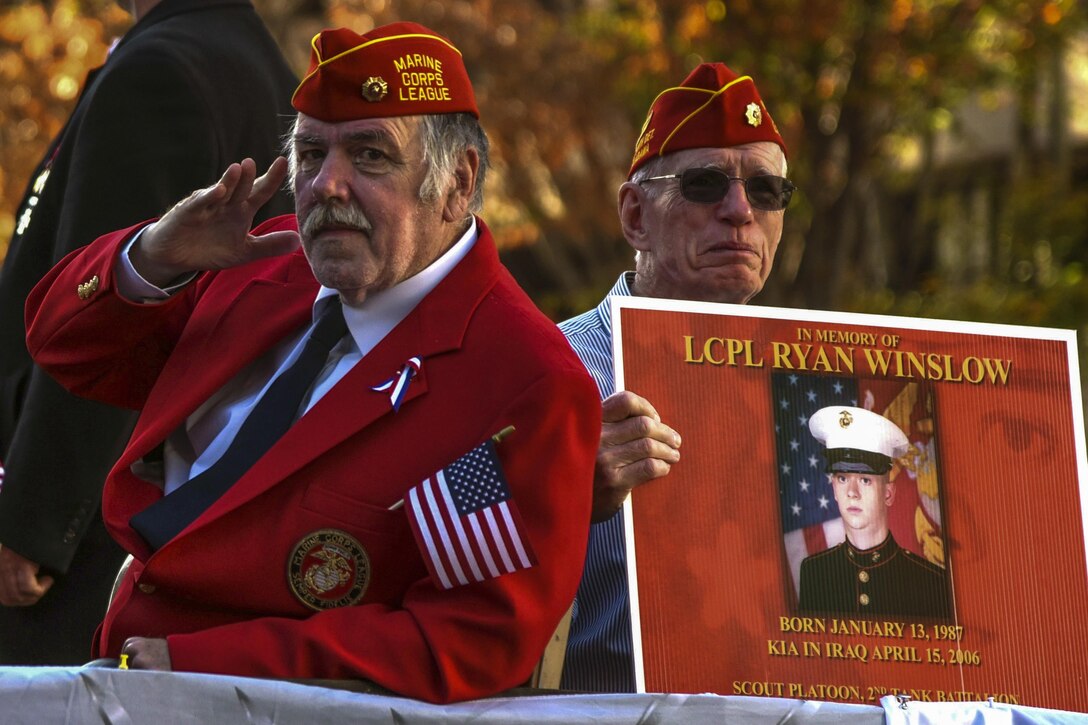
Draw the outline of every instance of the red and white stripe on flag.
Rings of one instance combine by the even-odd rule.
[[[406,508],[415,539],[434,582],[443,589],[486,580],[533,566],[538,561],[524,533],[525,528],[515,503],[512,498],[490,439],[414,487],[406,495]]]

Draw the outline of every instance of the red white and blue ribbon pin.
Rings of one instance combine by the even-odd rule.
[[[393,411],[397,412],[403,401],[409,383],[421,370],[422,363],[420,357],[413,357],[408,360],[397,374],[380,385],[372,387],[372,391],[381,392],[390,391],[390,400]]]

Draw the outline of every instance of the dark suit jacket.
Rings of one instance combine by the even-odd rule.
[[[921,617],[948,618],[952,615],[946,574],[942,568],[900,547],[890,533],[882,544],[867,550],[855,549],[848,540],[839,545],[804,559],[800,571],[800,596],[799,609],[804,612],[853,614],[895,617]]]
[[[294,113],[288,102],[297,80],[248,0],[164,0],[127,32],[104,66],[90,74],[74,112],[28,186],[19,218],[29,210],[29,225],[13,238],[0,277],[0,457],[7,471],[0,497],[0,543],[53,571],[64,573],[99,503],[103,480],[122,449],[134,419],[131,413],[73,397],[33,366],[25,348],[24,302],[31,288],[62,256],[107,232],[160,214],[192,191],[214,182],[229,164],[250,155],[264,169],[277,154],[282,133]],[[290,209],[286,195],[263,212],[264,217]],[[46,167],[49,173],[41,193],[35,193],[35,182]]]
[[[106,483],[103,510],[108,530],[135,557],[106,616],[97,654],[115,658],[128,636],[167,637],[172,665],[176,670],[287,678],[366,679],[405,695],[435,701],[478,698],[525,682],[575,593],[584,559],[600,418],[597,389],[556,326],[540,313],[499,263],[491,235],[481,222],[479,239],[452,271],[229,489],[191,524],[154,553],[128,523],[131,517],[163,496],[146,458],[199,407],[259,356],[309,322],[318,285],[302,251],[202,276],[164,304],[136,305],[120,297],[114,288],[113,265],[130,229],[106,236],[58,264],[28,299],[29,345],[39,363],[76,393],[143,410],[134,434]],[[496,448],[537,565],[446,589],[434,582],[411,532],[409,490],[509,424],[517,429]],[[368,584],[358,603],[314,611],[300,598],[293,572],[303,543],[322,533],[355,539],[370,561]],[[393,411],[387,392],[375,389],[414,356],[423,361],[398,411]],[[293,216],[270,221],[262,231],[294,227]],[[84,300],[76,289],[94,276],[100,283]]]

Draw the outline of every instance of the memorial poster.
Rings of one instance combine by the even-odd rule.
[[[617,297],[613,302],[616,387],[641,394],[682,437],[681,458],[666,479],[636,489],[625,508],[637,684],[640,691],[765,696],[875,704],[886,694],[905,694],[919,701],[987,701],[1069,710],[1088,710],[1088,566],[1086,562],[1085,440],[1075,334],[1067,330]],[[884,450],[890,470],[868,469],[868,430],[902,431],[894,455]],[[879,514],[887,535],[880,546],[860,538]]]

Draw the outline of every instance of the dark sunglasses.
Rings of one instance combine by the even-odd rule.
[[[785,209],[789,205],[793,193],[796,189],[795,185],[785,178],[773,175],[758,175],[747,178],[733,177],[720,170],[712,168],[699,167],[686,169],[681,173],[646,178],[641,182],[679,178],[681,194],[687,201],[706,204],[720,202],[726,195],[732,182],[743,183],[749,204],[755,208],[768,211],[777,211]]]

